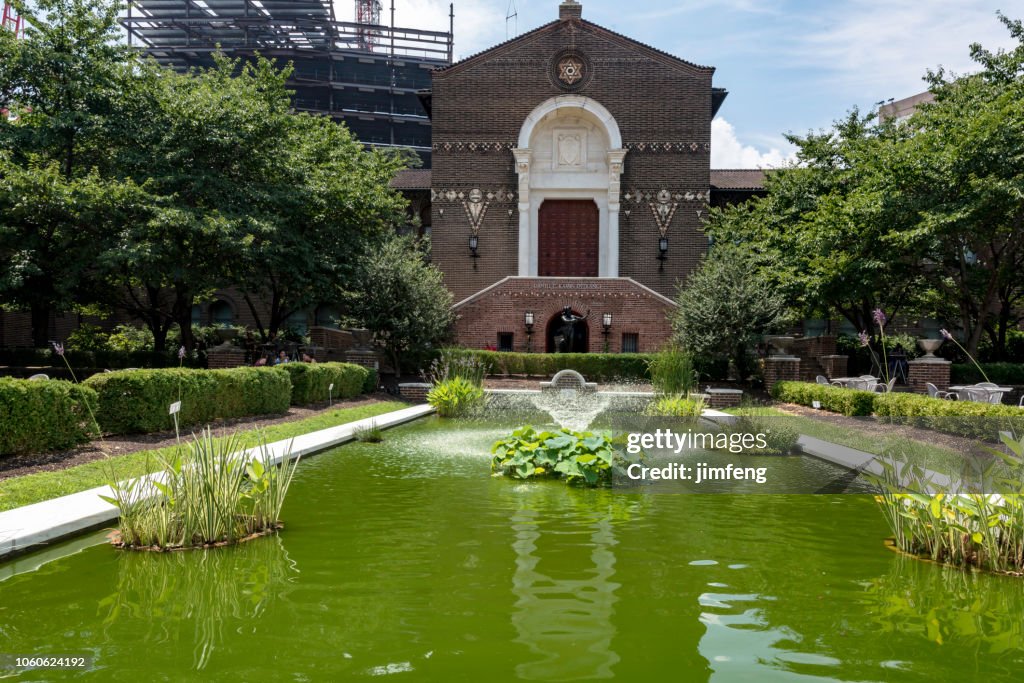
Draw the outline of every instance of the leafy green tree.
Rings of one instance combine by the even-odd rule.
[[[396,373],[400,375],[402,356],[435,347],[449,337],[454,318],[452,310],[453,299],[449,290],[444,286],[441,272],[428,262],[424,246],[407,237],[393,236],[361,258],[353,292],[348,298],[348,312],[357,322],[373,332],[378,342],[384,346]]]
[[[785,299],[764,275],[770,268],[764,256],[757,254],[744,245],[724,243],[714,245],[701,265],[691,276],[677,297],[678,309],[672,322],[678,343],[689,351],[701,355],[724,356],[733,361],[741,377],[748,377],[750,370],[749,351],[762,335],[774,331],[786,322]]]
[[[95,172],[106,156],[106,131],[114,105],[131,76],[132,56],[119,39],[116,21],[119,5],[101,0],[38,0],[31,5],[15,3],[27,24],[24,39],[18,39],[11,31],[0,31],[0,103],[5,111],[0,122],[0,303],[8,308],[30,309],[35,346],[46,346],[51,313],[57,309],[72,309],[82,300],[98,251],[110,233],[111,219],[123,214],[116,206],[137,190]]]

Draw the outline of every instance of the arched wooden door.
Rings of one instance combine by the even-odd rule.
[[[538,243],[538,275],[542,277],[597,277],[599,264],[599,213],[597,205],[591,200],[545,200],[539,208]]]

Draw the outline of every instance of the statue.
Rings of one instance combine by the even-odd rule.
[[[590,310],[583,316],[573,315],[571,307],[567,306],[563,308],[561,317],[562,323],[558,333],[554,338],[556,353],[569,353],[573,351],[575,340],[575,326],[589,317]]]

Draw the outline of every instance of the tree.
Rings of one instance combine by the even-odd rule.
[[[785,323],[785,299],[764,275],[770,268],[765,257],[742,245],[723,243],[714,246],[677,296],[678,310],[672,322],[678,343],[691,352],[703,355],[723,355],[733,361],[741,377],[747,377],[750,370],[749,351],[762,335],[775,330]]]
[[[348,312],[357,322],[373,332],[378,342],[384,346],[396,374],[400,374],[402,356],[411,352],[424,351],[446,340],[454,320],[452,295],[443,283],[441,271],[427,262],[425,246],[408,237],[393,236],[361,257],[354,290],[348,298]]]
[[[127,47],[119,42],[117,24],[118,4],[99,0],[37,0],[31,10],[22,2],[17,5],[28,26],[22,40],[9,31],[0,31],[0,101],[4,115],[0,117],[0,195],[3,214],[0,241],[0,305],[30,309],[35,346],[46,346],[51,311],[73,308],[91,272],[94,257],[110,231],[111,219],[121,212],[105,213],[112,203],[136,191],[95,172],[95,167],[102,164],[107,149],[106,132],[114,102],[125,89],[134,61]]]

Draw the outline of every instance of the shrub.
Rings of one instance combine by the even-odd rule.
[[[977,439],[996,440],[1000,431],[1007,430],[1019,432],[1024,425],[1024,411],[1014,405],[998,405],[964,401],[943,400],[915,394],[895,393],[875,396],[874,413],[895,422]]]
[[[454,377],[435,385],[427,394],[427,402],[436,409],[439,416],[444,417],[464,417],[482,405],[484,400],[484,392],[482,388],[461,377]]]
[[[807,406],[813,406],[814,401],[820,402],[820,408],[833,412],[837,412],[847,416],[868,416],[873,413],[875,399],[880,395],[873,392],[855,390],[804,382],[778,382],[772,387],[771,396],[777,400]]]
[[[305,405],[329,400],[329,393],[334,399],[351,398],[362,394],[370,371],[362,366],[346,363],[289,363],[277,366],[288,373],[292,384],[291,405]],[[330,384],[334,385],[333,392],[329,392]]]
[[[128,548],[151,548],[168,549],[232,543],[254,534],[280,528],[279,514],[298,462],[298,458],[277,467],[271,453],[262,442],[255,455],[244,458],[240,438],[215,439],[207,429],[185,448],[180,446],[170,458],[160,458],[160,483],[153,493],[144,477],[120,482],[114,476],[110,482],[114,497],[101,496],[119,509],[119,545]]]
[[[982,363],[981,367],[991,382],[1002,384],[1024,385],[1024,363]],[[951,368],[951,380],[953,384],[966,384],[984,381],[981,372],[972,364],[953,364]]]
[[[142,328],[127,324],[119,324],[107,338],[105,342],[106,349],[112,351],[128,352],[153,351],[155,343],[152,332],[147,328]],[[69,338],[69,346],[77,348]]]
[[[597,381],[620,380],[649,381],[648,363],[654,358],[654,354],[605,354],[577,353],[559,354],[500,352],[470,349],[452,348],[444,351],[453,358],[473,357],[485,365],[491,374],[502,375],[524,374],[541,377],[549,377],[564,369],[576,370],[589,380]]]
[[[369,394],[375,393],[377,391],[379,378],[378,371],[373,368],[363,368],[368,372],[363,382],[362,393]]]
[[[73,349],[83,351],[95,351],[104,349],[106,347],[108,335],[101,327],[83,322],[80,326],[69,334],[67,339],[66,346]]]
[[[53,380],[37,381],[0,378],[0,455],[44,451],[69,448],[86,442],[99,431],[91,415],[96,411],[97,395],[92,389],[69,382]]]
[[[651,416],[692,417],[701,415],[705,407],[703,399],[697,398],[689,398],[677,395],[667,395],[658,397],[648,405],[645,414]]]
[[[688,395],[696,385],[698,380],[698,375],[692,355],[678,346],[672,345],[663,349],[648,361],[648,371],[656,392],[668,395]]]
[[[492,469],[495,473],[520,479],[544,477],[564,477],[569,484],[581,484],[589,486],[606,485],[611,483],[616,454],[610,435],[565,430],[537,432],[534,428],[526,426],[516,430],[509,438],[496,442],[492,448]]]
[[[98,393],[97,421],[104,432],[116,434],[159,431],[172,428],[174,424],[168,413],[168,405],[180,399],[182,406],[178,418],[181,427],[203,423],[213,419],[286,412],[290,403],[291,383],[287,371],[276,368],[237,368],[226,370],[167,369],[122,371],[95,375],[84,382]]]

